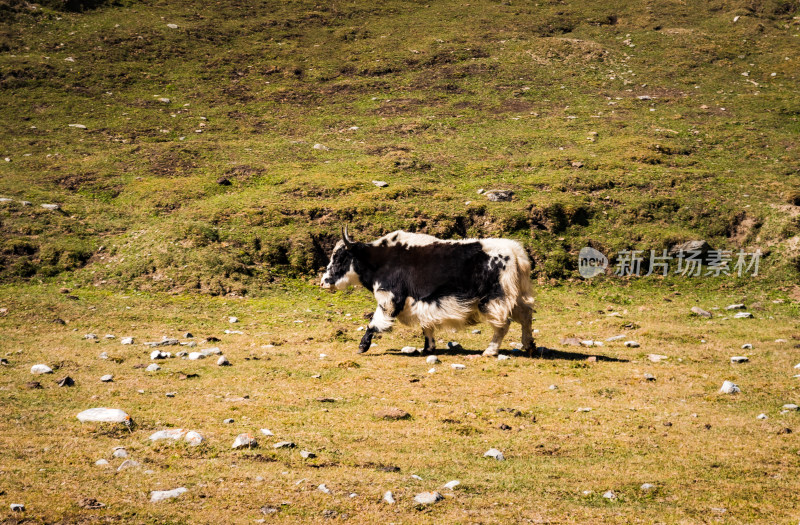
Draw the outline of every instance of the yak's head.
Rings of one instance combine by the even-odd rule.
[[[354,252],[353,250],[356,244],[350,240],[345,226],[342,231],[342,239],[337,242],[331,255],[331,259],[321,280],[321,284],[322,288],[327,289],[333,292],[337,290],[343,290],[350,286],[356,286],[360,284],[359,277],[356,271],[356,264]]]

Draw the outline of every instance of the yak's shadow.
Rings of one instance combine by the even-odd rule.
[[[585,361],[591,357],[595,357],[597,361],[612,362],[628,362],[628,359],[623,359],[601,355],[595,353],[589,354],[573,351],[560,350],[539,346],[531,356],[525,351],[509,351],[501,349],[500,353],[516,357],[550,360]],[[438,349],[432,352],[420,353],[421,352],[409,353],[403,353],[398,349],[389,349],[381,354],[372,354],[375,356],[381,355],[394,356],[417,357],[431,355],[463,356],[470,355],[476,356],[482,354],[482,350],[471,350],[458,346]]]

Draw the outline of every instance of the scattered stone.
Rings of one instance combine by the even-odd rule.
[[[573,161],[572,160],[571,165],[573,168],[579,168],[577,169],[584,167],[584,163],[580,161]]]
[[[48,366],[44,364],[36,364],[31,367],[31,374],[37,375],[50,374],[54,371]]]
[[[60,205],[56,204],[41,204],[41,207],[48,210],[52,211],[56,211],[60,210]]]
[[[116,336],[112,334],[105,334],[104,337],[104,339],[113,340],[111,339],[116,339]]]
[[[745,356],[735,356],[730,358],[731,363],[744,363],[749,361],[749,358]]]
[[[640,489],[645,492],[649,492],[655,490],[656,486],[650,483],[645,483],[641,485]]]
[[[506,460],[502,452],[495,448],[491,448],[486,452],[484,453],[484,457],[490,457],[498,461],[502,461]]]
[[[236,421],[232,418],[226,418],[228,419],[224,419],[223,422],[225,424],[232,424]]]
[[[414,498],[414,501],[418,504],[422,505],[426,505],[433,504],[445,498],[438,492],[434,491],[435,492],[425,492],[417,494]]]
[[[637,341],[629,340],[624,343],[624,346],[631,348],[636,348],[640,347],[640,345]]]
[[[428,369],[428,374],[432,374],[436,372],[436,368],[435,367]]]
[[[505,431],[512,430],[512,427],[504,423],[498,426],[499,429]]]
[[[560,344],[562,345],[569,346],[580,346],[580,344],[581,340],[575,337],[568,337],[570,338],[565,338],[561,340]]]
[[[448,350],[456,352],[462,351],[464,350],[461,344],[457,342],[453,341],[449,341],[447,344]]]
[[[509,360],[512,358],[508,355],[504,354],[499,354],[497,357],[498,361]]]
[[[77,503],[80,507],[88,509],[99,509],[105,507],[105,504],[98,501],[94,498],[84,498],[80,500]]]
[[[183,429],[178,428],[176,429],[167,429],[156,432],[149,436],[150,441],[155,441],[165,439],[169,439],[178,440],[184,437],[187,431]]]
[[[125,459],[127,460],[123,461],[117,469],[118,472],[128,469],[135,468],[139,467],[140,465],[138,462],[132,459]]]
[[[254,448],[258,446],[256,439],[249,433],[244,433],[237,436],[232,446],[233,449],[246,448]]]
[[[150,360],[166,359],[172,356],[170,353],[157,350],[154,350],[150,355]]]
[[[103,352],[97,356],[101,359],[107,360],[109,357],[107,353],[108,352]]]
[[[262,514],[266,515],[270,515],[278,513],[278,508],[274,507],[266,506],[260,508],[260,510]],[[256,520],[256,522],[262,523],[264,522],[263,518],[262,520]]]
[[[204,439],[201,434],[195,431],[190,431],[185,434],[185,439],[189,444],[191,446],[197,446],[202,443]]]
[[[171,29],[177,29],[178,27],[178,25],[173,23],[169,23],[168,25],[167,23],[167,27]]]
[[[319,143],[315,143],[313,146],[313,149],[323,151],[328,151],[331,149],[330,148],[324,145]]]
[[[743,304],[731,304],[733,305],[729,305],[724,309],[729,310],[743,310],[747,307]]]
[[[100,407],[98,408],[93,408],[80,412],[76,417],[82,422],[100,422],[119,423],[130,424],[132,420],[128,414],[122,410],[118,409]]]
[[[406,346],[401,349],[400,352],[404,354],[413,354],[417,352],[417,348],[412,346]]]
[[[757,416],[758,421],[759,420],[765,420],[769,417],[766,414],[762,413]]]
[[[169,398],[174,398],[177,394],[177,392],[168,392],[164,394],[166,395],[165,396]]]
[[[205,354],[201,352],[190,352],[187,357],[190,360],[197,360],[206,358]]]
[[[794,411],[800,410],[800,406],[799,408],[798,405],[794,404],[786,404],[781,407],[785,410]]]
[[[552,391],[558,390],[558,386],[554,384],[551,385],[547,388]]]
[[[217,361],[217,365],[220,366],[231,366],[231,364],[225,356],[223,355],[222,357],[221,355]]]
[[[741,348],[742,349],[752,349],[753,347],[753,345],[748,343],[749,344],[743,344]]]
[[[461,484],[460,481],[456,480],[452,480],[444,485],[443,487],[447,489],[452,490],[457,486]]]
[[[607,342],[612,342],[620,340],[625,339],[626,336],[623,334],[624,335],[619,335],[610,337],[605,340]]]
[[[484,193],[488,200],[494,202],[505,202],[512,201],[514,192],[510,190],[491,190]]]
[[[733,318],[736,319],[754,318],[753,314],[749,312],[740,312],[735,314]]]
[[[720,390],[720,393],[731,394],[741,393],[739,386],[730,381],[725,380]]]
[[[146,371],[151,372],[155,372],[160,370],[161,368],[158,364],[154,363],[153,363],[146,367]]]
[[[192,333],[191,332],[187,332],[185,333],[184,333],[183,337],[189,339],[187,338],[192,338],[194,337]]]
[[[13,512],[23,512],[26,510],[24,504],[17,503],[14,503],[10,504],[10,510]]]
[[[125,337],[120,340],[120,343],[123,345],[130,345],[134,344],[134,338],[132,337]]]
[[[274,449],[289,448],[294,448],[296,447],[295,443],[288,441],[283,441],[281,442],[275,443],[273,446]]]
[[[189,490],[184,487],[180,487],[178,488],[166,491],[152,491],[150,495],[150,502],[155,503],[179,497],[182,494]]]
[[[597,356],[589,356],[586,361],[592,363],[597,362]]]
[[[312,459],[317,457],[315,453],[304,450],[303,449],[300,453],[300,454],[303,459]]]
[[[461,370],[466,369],[466,366],[462,364],[453,363],[452,365],[451,363],[451,368],[455,370]]]
[[[96,467],[97,466],[106,467],[110,465],[108,461],[105,459],[100,459],[95,462]]]
[[[577,410],[576,408],[576,412],[588,412],[592,411],[592,408],[590,407],[579,407]]]
[[[429,364],[436,364],[440,363],[440,359],[435,355],[431,355],[426,358],[426,363]]]
[[[102,376],[101,375],[100,381],[103,382],[113,382],[113,375],[111,374],[107,374]]]
[[[375,417],[379,419],[390,420],[401,420],[408,419],[411,417],[409,413],[403,410],[396,408],[391,408],[387,409],[381,410],[375,413]]]
[[[322,403],[334,403],[335,401],[335,399],[330,397],[319,397],[321,398],[316,398],[316,401]]]
[[[386,187],[388,187],[388,183],[384,181],[378,180],[373,180],[372,183],[373,184],[377,187],[381,188]]]
[[[646,381],[656,381],[656,377],[651,374],[647,373],[646,372],[643,376]]]
[[[26,383],[26,387],[31,390],[36,389],[41,389],[44,387],[37,381],[33,381]]]
[[[688,252],[700,252],[702,261],[706,259],[709,251],[713,248],[704,240],[694,240],[692,241],[687,241],[681,244],[673,246],[669,251],[669,255],[676,256],[682,251],[686,254]]]
[[[322,492],[326,494],[330,494],[331,492],[329,488],[323,483],[324,484],[320,484],[317,488],[320,492]]]
[[[200,350],[200,354],[201,352],[204,356],[217,355],[221,355],[222,351],[217,347],[212,347],[206,349]]]
[[[382,500],[386,503],[391,504],[397,503],[396,502],[391,491],[386,491],[383,496]]]
[[[244,334],[244,332],[239,330],[231,330],[227,329],[223,331],[226,334],[231,335],[235,334],[242,335]]]
[[[785,339],[777,339],[773,342],[778,343],[785,343],[788,341]]]
[[[470,332],[473,334],[481,334],[481,330],[479,329],[475,329]]]
[[[603,498],[610,499],[608,500],[613,500],[617,499],[617,497],[615,493],[613,491],[609,490],[603,494]]]
[[[129,455],[126,449],[122,447],[116,447],[111,455],[116,458],[127,458]]]
[[[268,436],[272,436],[274,435],[269,429],[263,428],[259,430],[263,435]]]
[[[75,383],[73,379],[69,376],[65,376],[65,377],[58,381],[57,383],[59,387],[70,387],[74,386]]]
[[[85,334],[83,337],[84,340],[98,340],[98,336],[97,335],[93,333],[88,333],[90,334]]]
[[[650,354],[649,353],[648,358],[651,362],[657,363],[662,361],[668,359],[668,356],[656,354]]]
[[[711,313],[696,306],[695,306],[691,308],[691,312],[696,315],[702,317],[706,318],[710,318],[713,317]]]

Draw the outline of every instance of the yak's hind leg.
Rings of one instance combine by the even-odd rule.
[[[494,330],[494,334],[492,340],[487,348],[482,355],[485,356],[497,356],[501,344],[510,327],[510,321],[506,321],[506,323],[498,327],[493,325]]]
[[[423,329],[424,343],[423,353],[431,352],[435,352],[435,348],[434,327],[428,327]]]
[[[532,308],[526,304],[518,304],[514,308],[512,312],[512,319],[521,325],[522,341],[523,349],[527,351],[530,357],[532,357],[536,347],[532,331]]]

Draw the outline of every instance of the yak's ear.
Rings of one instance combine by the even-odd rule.
[[[342,239],[347,249],[352,249],[355,243],[353,243],[351,239],[349,237],[346,225],[342,227]]]

